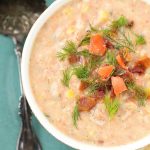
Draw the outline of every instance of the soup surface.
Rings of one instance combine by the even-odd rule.
[[[144,137],[150,134],[150,103],[149,99],[150,85],[150,70],[149,66],[150,50],[150,6],[141,0],[73,0],[66,5],[49,18],[39,32],[34,44],[30,60],[30,80],[33,93],[41,110],[52,124],[62,132],[71,137],[82,142],[105,146],[113,146],[131,143]],[[72,41],[78,46],[79,51],[86,50],[77,56],[76,53],[67,53],[67,55],[61,55],[67,40],[67,44],[73,44]],[[106,87],[101,88],[99,84],[97,90],[93,85],[96,72],[98,74],[102,82],[107,83]],[[92,70],[90,77],[88,68],[84,68],[91,56],[97,62],[93,64],[98,68]],[[76,69],[69,79],[64,80],[64,75],[69,67]],[[88,93],[92,85],[95,89],[94,94]],[[108,33],[111,26],[115,30],[111,30],[111,37]],[[87,77],[93,80],[87,83]],[[116,42],[112,38],[118,38]],[[100,83],[96,80],[96,85]],[[98,97],[95,93],[99,92]],[[80,69],[77,66],[82,65]],[[128,76],[130,80],[127,83]],[[122,55],[126,52],[127,55]],[[101,60],[100,64],[97,63]]]

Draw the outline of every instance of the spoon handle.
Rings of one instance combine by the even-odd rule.
[[[21,94],[19,107],[20,111],[19,113],[22,121],[22,125],[20,134],[18,140],[17,146],[17,150],[42,150],[42,149],[41,145],[35,133],[32,128],[31,122],[31,118],[32,114],[31,110],[29,106],[23,90],[21,74],[21,60],[22,52],[23,38],[25,38],[21,36],[19,37],[12,37],[13,40],[15,45],[16,46],[15,51],[17,57],[18,65],[19,74],[20,84]]]
[[[37,137],[33,131],[32,129],[31,122],[31,112],[30,108],[28,104],[25,96],[21,96],[20,99],[20,114],[22,121],[22,126],[20,134],[18,139],[17,150],[40,150],[42,149],[39,141]]]

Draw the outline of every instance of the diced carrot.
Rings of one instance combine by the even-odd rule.
[[[108,65],[110,66],[106,66],[100,67],[100,68],[98,72],[98,73],[102,79],[104,79],[108,78],[111,74],[115,67],[112,65]]]
[[[116,59],[118,63],[123,69],[127,70],[128,69],[125,64],[122,57],[118,54],[116,57]]]
[[[114,92],[116,96],[122,93],[122,92],[127,90],[127,88],[122,78],[118,76],[114,77],[115,76],[111,77],[112,86],[114,90]]]
[[[106,45],[104,40],[101,36],[97,34],[97,35],[92,36],[90,42],[89,51],[91,54],[103,56],[105,54],[106,50]]]

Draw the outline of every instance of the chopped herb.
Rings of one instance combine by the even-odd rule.
[[[128,20],[123,16],[122,16],[117,20],[113,21],[111,26],[109,27],[111,28],[102,29],[102,33],[104,37],[111,41],[115,48],[115,49],[119,50],[125,48],[129,49],[129,51],[134,52],[134,47],[135,49],[133,42],[131,41],[130,36],[126,34],[126,31],[125,33],[123,29],[125,29],[120,27],[124,27],[128,24]],[[117,32],[116,33],[118,36],[117,37],[112,34],[116,29],[121,29]]]
[[[106,55],[108,65],[109,64],[115,66],[117,63],[115,56],[115,55],[114,51],[108,51]]]
[[[79,118],[80,114],[79,112],[78,105],[76,104],[73,111],[72,117],[74,126],[77,128],[77,122]]]
[[[102,29],[102,31],[101,31],[104,37],[110,37],[112,33],[113,32],[109,29]]]
[[[89,59],[88,67],[91,69],[93,69],[101,65],[102,64],[102,60],[101,57],[92,55],[91,56]]]
[[[82,40],[79,45],[79,47],[82,46],[88,45],[90,42],[90,36],[88,35],[86,35]]]
[[[100,33],[100,30],[99,29],[95,27],[90,24],[89,27],[90,25],[90,30],[88,30],[88,32],[85,36],[81,41],[79,45],[80,46],[78,47],[83,46],[90,44],[91,33]]]
[[[126,80],[125,83],[129,90],[132,90],[135,86],[135,82],[131,80]]]
[[[82,80],[86,80],[89,76],[90,71],[89,71],[88,67],[81,65],[77,65],[79,66],[73,66],[69,68],[67,68],[67,69],[63,71],[63,76],[62,83],[67,87],[69,87],[69,83],[71,79],[72,76],[75,75],[76,75],[78,79]]]
[[[60,61],[63,61],[71,55],[76,53],[77,51],[77,49],[75,43],[71,41],[67,41],[66,44],[62,50],[57,53],[57,57],[58,57]]]
[[[107,39],[111,41],[115,48],[115,49],[119,50],[125,48],[129,50],[130,52],[134,52],[135,51],[134,48],[135,48],[131,40],[130,41],[130,37],[126,35],[126,33],[122,31],[121,33],[120,31],[120,36],[121,37],[117,38],[107,35]]]
[[[101,89],[103,89],[105,92],[106,87],[107,89],[107,84],[106,86],[107,82],[100,80],[99,76],[98,79],[96,76],[95,79],[88,80],[86,81],[88,84],[89,85],[87,89],[87,95],[89,95],[93,94],[97,91]]]
[[[124,16],[121,16],[119,19],[112,22],[112,27],[113,29],[117,29],[127,25],[128,23],[127,17],[126,19]]]
[[[125,43],[127,44],[125,45],[128,45],[133,48],[134,48],[133,45],[133,44],[130,38],[129,33],[126,33],[124,30],[124,29],[120,31],[120,35],[121,34],[123,38]],[[128,35],[127,36],[127,34],[128,34]]]
[[[136,97],[140,106],[144,106],[145,104],[146,98],[147,100],[147,95],[145,91],[144,92],[144,88],[138,85],[136,85],[136,83],[132,81],[128,81],[127,83],[126,81],[126,84],[129,90],[131,90],[135,93],[135,97]]]
[[[119,99],[114,98],[116,99],[111,99],[109,95],[107,94],[104,98],[104,102],[105,106],[111,120],[114,116],[115,116],[119,109],[120,105],[120,104],[118,100]]]
[[[99,29],[95,27],[90,24],[90,32],[98,33],[100,30]]]
[[[89,57],[91,55],[87,49],[77,52],[77,56],[78,55],[86,57]]]
[[[67,68],[67,69],[63,71],[63,76],[62,83],[67,87],[69,87],[69,83],[71,78],[73,74],[72,68]]]
[[[135,86],[134,88],[136,97],[140,106],[144,106],[145,104],[145,102],[147,98],[146,92],[144,91],[143,87],[139,86]]]
[[[74,73],[77,77],[78,78],[81,80],[84,80],[88,78],[89,77],[89,73],[90,73],[88,68],[85,66],[81,65],[79,66],[74,68],[73,71]]]
[[[102,85],[98,82],[91,82],[87,90],[88,90],[88,94],[92,94],[96,92]]]
[[[146,44],[146,40],[145,40],[144,36],[140,35],[136,35],[136,45],[142,45]]]

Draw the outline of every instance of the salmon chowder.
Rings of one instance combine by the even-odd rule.
[[[75,139],[82,142],[104,146],[116,146],[131,143],[141,139],[150,134],[150,6],[141,0],[72,0],[48,19],[39,32],[33,45],[29,66],[30,72],[30,81],[33,93],[41,110],[52,124],[62,132]]]

